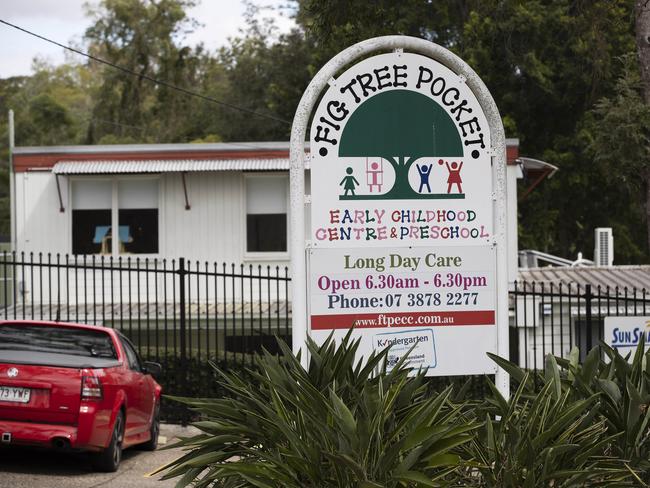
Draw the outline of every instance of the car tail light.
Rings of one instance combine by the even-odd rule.
[[[92,376],[82,376],[82,386],[81,395],[82,399],[95,400],[100,400],[103,395],[101,382],[98,377]]]

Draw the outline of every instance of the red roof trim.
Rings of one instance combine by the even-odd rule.
[[[199,159],[274,159],[289,158],[289,152],[284,150],[218,151],[207,151],[154,151],[145,153],[141,152],[109,152],[99,155],[94,153],[14,154],[13,159],[14,171],[19,172],[25,172],[31,169],[51,169],[58,161],[85,161],[98,159],[119,161],[123,160],[144,161],[155,159],[160,160]],[[507,165],[514,165],[516,160],[519,156],[519,150],[518,145],[508,145],[506,149]]]
[[[289,151],[279,151],[266,150],[262,151],[195,151],[181,152],[159,151],[146,153],[138,152],[126,152],[102,153],[100,158],[98,154],[80,153],[58,154],[15,154],[13,158],[15,172],[23,172],[33,169],[45,169],[52,168],[58,161],[84,161],[100,159],[105,160],[120,160],[145,161],[154,159],[159,160],[200,159],[285,159],[289,157]]]

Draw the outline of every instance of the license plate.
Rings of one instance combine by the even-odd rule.
[[[31,390],[27,388],[0,386],[0,401],[3,402],[28,403],[30,400]]]

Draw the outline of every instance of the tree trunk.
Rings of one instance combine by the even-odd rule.
[[[401,156],[397,157],[397,161],[394,157],[383,156],[383,158],[389,161],[393,167],[395,172],[395,181],[393,187],[386,193],[386,197],[397,198],[408,198],[418,194],[410,185],[408,177],[410,167],[417,158]]]
[[[647,233],[648,247],[650,250],[650,167],[647,167],[645,174],[645,190],[646,188],[645,197],[645,209],[646,213]]]
[[[639,66],[643,90],[644,99],[647,105],[650,105],[650,0],[635,0],[635,26],[637,53],[639,62]],[[645,202],[648,250],[650,247],[650,164],[647,160],[645,163],[645,171],[640,172],[646,189],[645,198]]]

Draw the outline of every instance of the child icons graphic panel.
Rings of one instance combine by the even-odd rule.
[[[430,158],[423,158],[417,163],[409,166],[407,175],[408,185],[415,193],[409,194],[408,198],[414,199],[421,198],[465,198],[462,186],[462,175],[463,161],[459,159],[453,161],[440,159],[435,161]],[[349,165],[345,169],[343,177],[339,184],[341,188],[340,200],[357,200],[376,199],[383,195],[389,194],[388,198],[392,198],[389,193],[394,184],[397,173],[390,164],[382,158],[365,158],[365,164],[361,168],[359,158],[351,158],[346,160]],[[365,174],[365,182],[362,180]],[[357,175],[361,181],[357,180]]]

